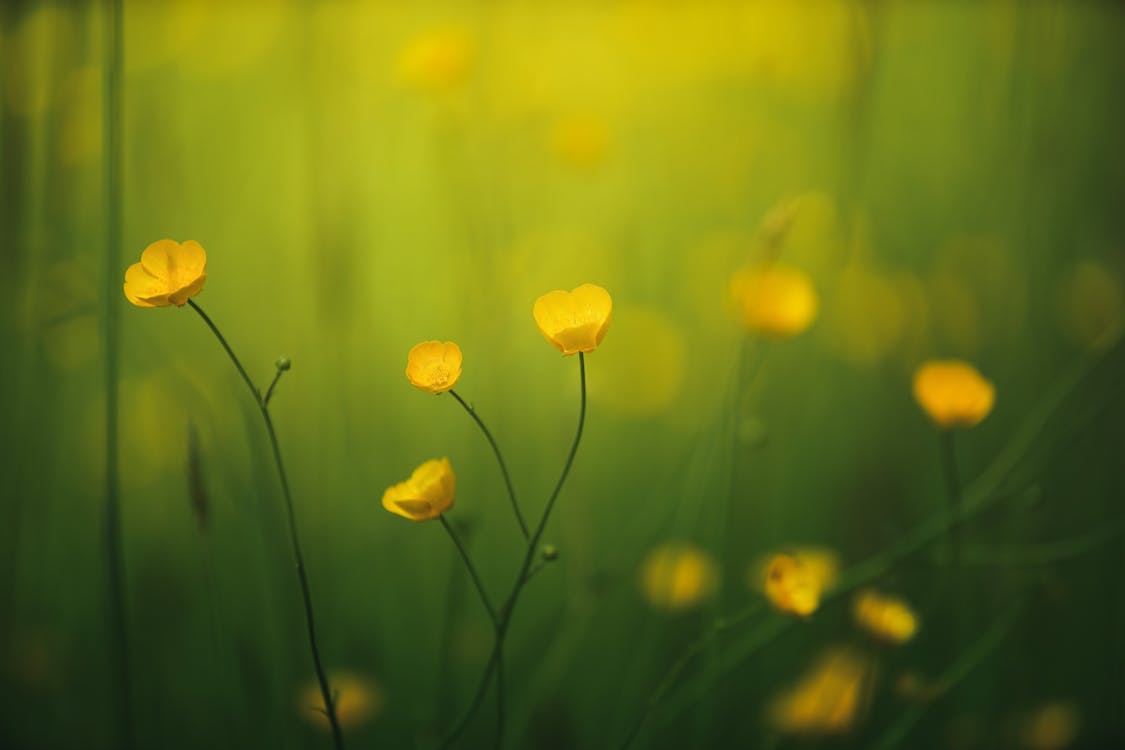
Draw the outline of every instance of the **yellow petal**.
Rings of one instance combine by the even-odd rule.
[[[583,284],[570,292],[556,290],[542,296],[536,302],[533,308],[533,315],[543,336],[565,355],[594,351],[605,337],[612,318],[612,299],[604,288],[590,284]]]
[[[972,427],[982,421],[992,410],[995,399],[995,387],[987,380],[969,363],[958,360],[931,360],[920,365],[915,372],[913,380],[913,394],[919,405],[936,424],[943,428]]]

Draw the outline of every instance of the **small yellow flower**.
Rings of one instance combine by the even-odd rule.
[[[165,239],[148,245],[142,253],[141,261],[130,266],[125,273],[124,293],[129,301],[138,307],[183,306],[189,298],[200,292],[206,279],[206,255],[204,249],[196,241],[187,241],[181,244],[169,239]]]
[[[822,593],[834,583],[838,567],[835,555],[828,551],[811,549],[775,554],[754,570],[752,583],[763,589],[766,596],[779,611],[804,617],[811,615],[819,606]]]
[[[977,369],[967,362],[956,360],[930,360],[917,367],[913,379],[913,392],[916,401],[933,421],[942,428],[973,427],[987,417],[992,410],[995,398],[994,384],[982,377]]]
[[[881,594],[871,589],[867,589],[858,593],[853,600],[853,615],[857,625],[879,640],[895,644],[901,644],[910,640],[918,629],[918,619],[914,611],[901,599]]]
[[[1070,701],[1055,701],[1040,706],[1023,720],[1020,735],[1020,747],[1030,750],[1062,750],[1073,745],[1079,734],[1081,726],[1081,716],[1077,706]]]
[[[866,693],[870,689],[873,671],[870,659],[848,649],[837,648],[827,651],[798,682],[775,699],[770,706],[770,722],[781,732],[805,735],[830,735],[844,733],[852,728],[865,704]]]
[[[458,345],[452,342],[427,341],[418,344],[411,349],[408,355],[408,362],[405,372],[412,385],[419,389],[435,395],[453,389],[462,372],[462,353]]]
[[[384,703],[383,689],[375,682],[360,675],[349,672],[338,671],[328,674],[329,686],[333,693],[337,720],[343,729],[356,728],[377,717],[381,713]],[[319,728],[328,731],[330,727],[319,683],[313,678],[298,691],[297,702],[302,718]]]
[[[604,338],[612,319],[612,299],[604,288],[591,284],[584,284],[569,292],[559,290],[553,291],[538,298],[533,309],[533,314],[540,331],[545,338],[565,355],[594,351]]]
[[[646,558],[641,568],[641,584],[644,595],[655,608],[670,611],[678,611],[691,608],[702,602],[714,592],[718,576],[717,567],[712,557],[704,551],[689,545],[667,544],[652,550]]]
[[[819,305],[818,296],[808,275],[799,269],[779,264],[770,264],[741,270],[735,274],[730,283],[730,294],[736,315],[746,330],[777,338],[785,338],[797,335],[808,329],[817,317]]]
[[[382,502],[385,509],[391,512],[414,521],[422,521],[436,518],[452,507],[455,487],[455,477],[448,458],[428,460],[416,468],[408,480],[390,487],[384,493]]]

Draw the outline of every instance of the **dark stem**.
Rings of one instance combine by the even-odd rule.
[[[453,542],[466,566],[477,589],[483,604],[494,626],[498,625],[499,621],[496,613],[488,597],[480,577],[467,552],[451,525],[443,515],[438,515],[439,520]]]
[[[497,694],[496,698],[497,708],[497,724],[495,744],[496,750],[501,750],[503,745],[505,729],[505,685],[503,655],[503,645],[498,649],[496,662],[497,684]]]
[[[219,340],[249,389],[262,416],[268,435],[277,472],[282,489],[292,550],[301,591],[310,649],[325,709],[331,728],[335,747],[340,750],[344,747],[342,732],[337,717],[335,699],[330,689],[320,655],[317,641],[311,596],[298,534],[291,492],[284,466],[277,436],[267,404],[224,337],[209,317],[190,297],[187,302],[201,317]],[[280,375],[280,370],[274,382]]]
[[[462,397],[453,390],[448,391],[461,405],[477,424],[491,446],[502,473],[512,508],[526,542],[529,537],[529,532],[519,507],[513,485],[505,462],[498,445],[490,431],[476,412]]]
[[[273,379],[270,384],[263,399],[263,405],[268,406],[276,387],[284,372],[284,370],[277,368]]]

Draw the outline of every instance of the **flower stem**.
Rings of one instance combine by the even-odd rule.
[[[188,298],[188,304],[198,313],[220,342],[249,389],[262,416],[268,435],[277,472],[282,489],[292,550],[303,602],[310,649],[325,709],[331,728],[335,747],[340,750],[344,747],[342,732],[338,721],[335,703],[319,653],[311,596],[298,534],[291,492],[284,466],[279,444],[267,403],[253,383],[243,366],[218,328],[204,311],[192,300]],[[270,388],[271,393],[281,373],[280,368]]]
[[[477,589],[483,604],[494,626],[499,622],[496,612],[489,599],[478,573],[461,541],[448,521],[443,514],[438,516],[441,523],[453,542],[466,566]]]
[[[961,487],[957,467],[954,432],[951,428],[941,432],[941,453],[942,467],[947,487],[947,511],[951,518],[961,501]],[[960,556],[959,532],[955,524],[950,524],[946,538],[947,552],[949,559],[956,564]]]
[[[518,505],[516,496],[509,472],[498,445],[490,431],[476,412],[461,396],[451,389],[450,393],[461,405],[477,424],[491,446],[500,468],[506,487],[512,508],[525,541],[529,540],[529,531]]]

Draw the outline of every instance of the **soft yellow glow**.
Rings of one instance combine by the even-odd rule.
[[[641,571],[641,588],[646,598],[654,608],[669,611],[679,611],[692,608],[704,601],[714,592],[718,577],[717,565],[708,553],[694,546],[683,544],[666,544],[652,550],[644,560]]]
[[[471,72],[474,54],[473,37],[466,28],[450,27],[430,31],[411,40],[401,51],[398,62],[398,75],[405,84],[424,90],[435,92],[449,91],[461,85],[468,77]]]
[[[882,594],[872,589],[867,589],[857,593],[853,600],[853,616],[858,626],[879,640],[896,644],[902,644],[912,639],[918,628],[918,617],[906,602],[898,598]]]
[[[1089,260],[1083,260],[1076,264],[1063,283],[1060,294],[1060,312],[1065,330],[1076,343],[1085,348],[1096,350],[1107,349],[1119,339],[1125,326],[1125,293],[1120,276],[1105,265]]]
[[[550,144],[553,152],[562,163],[581,168],[590,168],[604,161],[610,145],[610,136],[608,128],[601,120],[588,116],[573,115],[559,120],[553,126],[550,133]]]
[[[683,390],[687,357],[687,342],[682,327],[660,309],[644,306],[620,307],[614,314],[615,339],[613,345],[599,355],[598,378],[591,383],[590,396],[611,410],[627,416],[646,416],[663,412],[676,402]],[[637,378],[638,368],[642,364],[645,372],[642,378]]]
[[[849,649],[837,648],[826,652],[797,683],[774,699],[769,710],[769,718],[777,730],[787,733],[814,735],[842,734],[853,727],[864,707],[872,676],[872,666],[870,660]]]
[[[412,385],[419,389],[432,394],[439,394],[452,389],[456,384],[462,372],[462,353],[458,345],[452,342],[428,341],[415,345],[408,354],[408,361],[405,372]]]
[[[1020,747],[1026,750],[1062,750],[1072,745],[1077,738],[1081,724],[1081,718],[1077,706],[1070,702],[1057,701],[1044,704],[1033,711],[1024,721],[1020,733]]]
[[[982,376],[977,369],[967,362],[956,360],[932,360],[923,363],[916,369],[913,380],[913,391],[915,399],[928,416],[939,426],[946,429],[972,427],[981,422],[992,410],[995,398],[995,390],[993,384]]]
[[[604,288],[591,284],[584,284],[569,292],[559,290],[553,291],[538,298],[533,309],[533,315],[542,335],[564,355],[572,355],[579,352],[592,352],[599,346],[608,330],[612,317],[612,299]]]
[[[188,299],[201,291],[206,279],[206,253],[196,241],[187,241],[182,244],[166,238],[151,244],[142,252],[141,262],[130,266],[125,273],[124,293],[128,300],[138,307],[183,306]]]
[[[341,729],[355,729],[378,717],[382,712],[385,701],[383,688],[373,680],[352,672],[335,671],[328,674],[328,684],[334,696],[336,715]],[[298,691],[297,706],[302,718],[312,725],[325,731],[330,731],[331,727],[326,714],[326,708],[318,680],[312,679]]]
[[[834,553],[819,549],[800,549],[772,555],[756,564],[751,571],[751,586],[763,591],[772,604],[780,611],[803,617],[811,615],[819,606],[822,594],[835,582],[839,564]]]
[[[777,263],[739,270],[730,281],[730,294],[736,315],[746,330],[777,338],[790,337],[804,332],[815,320],[819,304],[816,292],[809,277],[801,270]]]
[[[393,513],[414,521],[422,521],[435,518],[451,508],[453,504],[455,486],[455,476],[448,458],[443,458],[425,462],[415,469],[410,478],[405,481],[390,487],[384,492],[382,502],[385,509]]]

